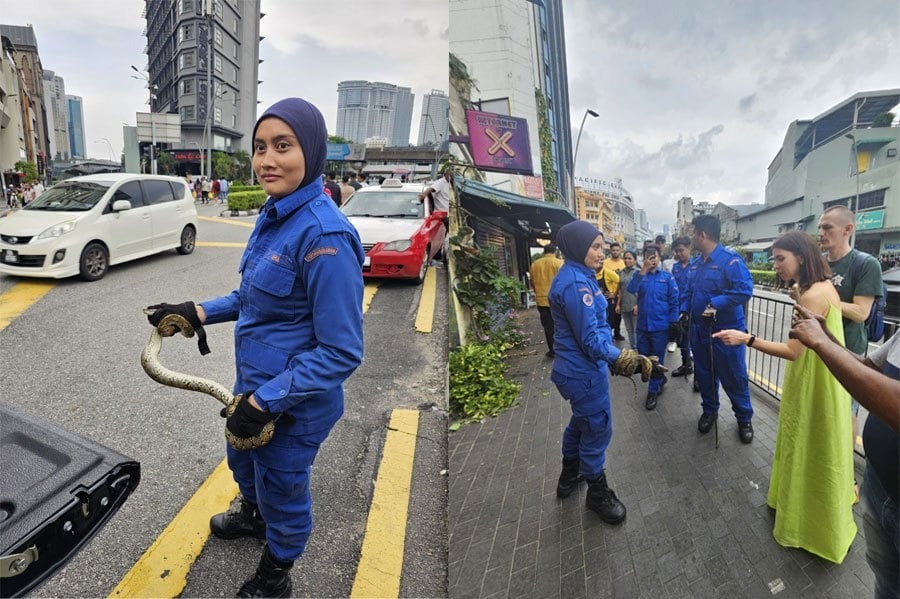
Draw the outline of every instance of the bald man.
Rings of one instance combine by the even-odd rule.
[[[861,268],[854,265],[860,252],[850,246],[850,241],[855,225],[855,214],[845,206],[838,205],[829,208],[821,215],[818,225],[818,234],[821,247],[825,250],[827,260],[832,271],[832,281],[840,297],[843,320],[843,327],[846,347],[856,354],[867,355],[868,343],[865,321],[876,298],[882,296],[883,290],[880,265],[874,257],[868,255],[863,262]],[[857,413],[860,407],[855,398],[852,402],[853,418],[853,435],[855,441],[858,433]]]

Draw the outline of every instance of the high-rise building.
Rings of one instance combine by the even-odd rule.
[[[151,108],[152,112],[179,114],[181,119],[181,148],[173,149],[194,150],[206,147],[231,153],[238,150],[251,151],[252,145],[250,138],[256,120],[259,53],[260,0],[145,0],[147,70],[152,98]],[[199,163],[180,163],[179,172],[199,173]],[[209,126],[211,141],[207,143],[204,131]]]
[[[0,25],[0,37],[7,39],[17,66],[21,73],[21,77],[19,93],[26,139],[26,159],[37,163],[41,161],[45,163],[49,153],[48,119],[44,99],[43,69],[38,50],[37,40],[32,26]],[[37,139],[37,144],[31,143],[31,139]]]
[[[48,129],[51,134],[49,138],[49,155],[51,160],[67,161],[71,158],[70,142],[68,132],[68,104],[65,91],[65,86],[63,78],[57,75],[52,71],[46,69],[43,73],[44,94],[48,115]]]
[[[72,158],[78,158],[82,159],[86,158],[86,146],[84,128],[83,101],[80,96],[70,95],[66,95],[67,111],[67,124],[70,150]]]
[[[575,176],[575,185],[585,189],[601,193],[607,198],[612,208],[614,237],[629,248],[635,247],[635,244],[644,241],[636,238],[636,229],[634,201],[631,195],[622,185],[622,181],[619,177],[611,180],[603,180],[593,177]]]
[[[338,83],[338,103],[336,135],[361,144],[371,137],[385,137],[389,146],[404,146],[409,144],[409,138],[414,97],[410,88],[382,82],[371,82],[359,80],[349,80]]]
[[[448,139],[449,119],[449,97],[443,90],[432,90],[430,94],[424,94],[423,99],[418,135],[418,145],[439,145]]]
[[[569,198],[572,191],[573,169],[572,143],[563,12],[563,1],[555,2],[536,2],[532,4],[533,18],[535,29],[535,60],[539,73],[539,86],[543,94],[547,107],[547,121],[549,130],[551,161],[553,169],[553,177],[557,184],[561,197]]]

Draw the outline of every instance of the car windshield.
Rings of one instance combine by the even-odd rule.
[[[425,217],[423,203],[419,200],[417,192],[405,191],[374,191],[354,194],[341,208],[342,212],[347,216],[421,219]]]
[[[93,208],[111,186],[112,181],[63,181],[48,189],[32,202],[22,209],[26,210],[59,211],[87,211]]]

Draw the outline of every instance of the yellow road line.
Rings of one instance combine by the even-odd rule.
[[[255,222],[250,222],[239,221],[229,218],[212,217],[202,216],[197,216],[198,220],[221,223],[244,227],[253,228],[255,227]]]
[[[435,268],[430,268],[427,273],[422,286],[420,301],[415,323],[415,329],[420,332],[425,333],[431,333],[433,327],[434,313],[436,294],[436,277]]]
[[[197,247],[219,247],[242,248],[246,248],[246,242],[211,242],[197,241],[196,244]]]
[[[18,283],[0,296],[0,330],[5,329],[16,318],[50,291],[56,284],[55,282],[43,281],[27,282]]]
[[[418,425],[418,410],[393,410],[369,512],[360,560],[350,597],[354,598],[373,597],[386,598],[399,596],[410,491]]]
[[[224,459],[178,514],[113,590],[109,597],[178,597],[184,589],[189,569],[201,551],[210,534],[209,519],[213,514],[227,510],[238,492],[238,488]]]
[[[367,312],[374,297],[377,292],[378,287],[379,283],[373,282],[366,282],[364,289],[364,295],[362,305],[362,310],[364,314]]]
[[[751,370],[748,370],[749,379],[750,378],[756,381],[761,385],[767,388],[768,390],[773,391],[780,395],[782,394],[782,388],[775,383],[762,376]]]

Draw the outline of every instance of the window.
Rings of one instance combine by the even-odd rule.
[[[182,79],[179,83],[180,91],[180,95],[192,94],[194,90],[193,89],[193,79]]]
[[[181,70],[193,67],[194,63],[194,57],[193,52],[183,52],[179,57],[179,69]]]
[[[194,12],[194,4],[193,0],[182,0],[181,5],[181,13],[190,13]]]
[[[181,106],[181,115],[182,121],[195,121],[195,107],[192,105]]]
[[[138,181],[131,181],[123,184],[116,190],[113,196],[113,201],[122,200],[126,200],[130,202],[133,208],[144,206],[144,197],[140,185]]]
[[[237,83],[237,73],[236,68],[232,68],[233,76],[232,78],[234,83]]]
[[[222,4],[220,0],[215,0],[214,3],[214,10],[215,16],[221,18],[223,17],[223,13]]]
[[[223,38],[222,33],[220,29],[215,29],[214,34],[214,38],[216,45],[221,47],[223,42]]]
[[[233,46],[233,58],[237,59],[238,57],[238,45],[236,42]],[[894,150],[894,151],[896,155],[896,150]]]
[[[193,39],[193,25],[189,24],[181,26],[180,30],[180,35],[183,35],[183,39],[188,40]]]
[[[174,192],[174,196],[175,200],[179,200],[184,199],[185,195],[185,185],[171,182],[170,183]]]
[[[214,59],[214,67],[217,72],[221,72],[222,70],[222,60],[220,56],[216,55]]]
[[[233,114],[231,120],[231,127],[233,128],[237,128],[237,118],[235,114]]]
[[[214,112],[214,121],[217,123],[221,123],[222,119],[222,111],[220,107],[215,107]]]
[[[233,18],[233,31],[236,35],[238,32],[238,22],[237,18]]]
[[[885,189],[880,189],[872,192],[868,192],[860,195],[859,200],[859,205],[857,210],[865,210],[884,206]]]
[[[886,154],[887,158],[892,158],[897,156],[897,148],[888,148]]]
[[[174,200],[172,189],[168,181],[162,180],[143,180],[142,184],[144,191],[145,200],[149,205],[160,204],[166,202],[170,202]]]

